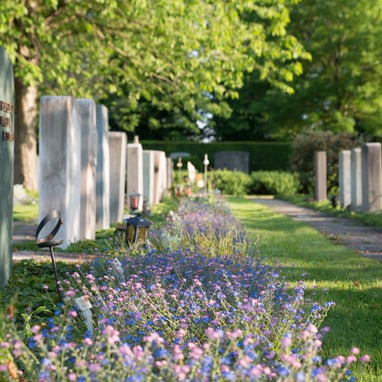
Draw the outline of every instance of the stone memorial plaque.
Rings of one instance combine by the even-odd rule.
[[[240,171],[249,174],[249,153],[242,151],[223,151],[215,153],[214,160],[214,165],[215,169],[226,169],[232,171]]]
[[[14,164],[14,79],[13,66],[6,51],[0,45],[0,129],[1,133],[0,140],[0,172],[1,176],[0,189],[0,199],[1,197],[0,209],[0,286],[6,285],[11,274],[12,270],[12,248],[13,226],[13,188],[14,172],[13,168]]]

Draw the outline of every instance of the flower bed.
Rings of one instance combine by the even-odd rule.
[[[12,324],[11,313],[9,319],[9,333],[0,346],[7,359],[0,367],[0,379],[12,377],[27,381],[267,381],[352,381],[349,365],[358,359],[358,349],[353,349],[347,357],[339,356],[330,360],[321,360],[320,353],[323,332],[327,329],[318,330],[332,302],[322,306],[305,299],[303,282],[293,286],[283,283],[282,270],[262,264],[261,259],[243,255],[242,250],[231,255],[226,253],[227,249],[236,247],[249,248],[245,235],[229,234],[240,227],[232,218],[227,210],[217,206],[188,204],[187,208],[182,207],[175,221],[181,232],[177,250],[169,246],[136,256],[127,255],[119,258],[100,258],[91,263],[90,267],[68,275],[62,286],[65,291],[65,304],[43,324],[32,326],[27,341],[21,341],[21,335]],[[93,321],[84,321],[74,299],[85,295],[92,307]],[[199,244],[195,237],[202,234],[212,247],[215,242],[214,256],[209,256],[205,246],[198,252]],[[163,230],[174,230],[173,218],[157,237],[163,236]],[[360,361],[367,361],[369,357],[363,356]]]

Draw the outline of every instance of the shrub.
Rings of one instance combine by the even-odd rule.
[[[215,170],[212,174],[212,184],[215,189],[219,189],[223,194],[237,196],[244,196],[248,191],[251,181],[250,175],[244,173],[239,171],[230,171],[225,169],[223,170]]]
[[[289,196],[297,194],[300,188],[300,183],[298,174],[294,173],[285,172],[279,171],[259,171],[251,173],[251,177],[252,183],[250,189],[251,193],[257,194],[261,194],[282,195]]]

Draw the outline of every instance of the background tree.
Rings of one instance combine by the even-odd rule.
[[[334,132],[354,132],[371,138],[382,133],[382,48],[380,41],[382,22],[382,0],[351,0],[340,2],[325,0],[305,0],[292,9],[288,32],[296,36],[312,56],[312,61],[303,61],[303,74],[293,80],[294,93],[290,94],[262,85],[257,76],[250,75],[240,93],[239,101],[229,103],[233,111],[229,124],[233,126],[246,124],[245,134],[237,135],[237,139],[245,138],[248,131],[255,131],[264,137],[287,138],[305,130],[330,130]],[[221,139],[227,139],[224,123],[218,123],[216,128]],[[256,92],[256,97],[247,98],[248,92]]]
[[[75,97],[90,97],[96,100],[113,101],[108,105],[114,121],[121,120],[118,126],[132,132],[147,111],[143,103],[149,103],[159,111],[173,115],[162,122],[162,117],[146,116],[147,128],[153,130],[164,127],[174,131],[181,126],[186,131],[198,132],[196,123],[201,113],[224,114],[228,110],[226,100],[237,95],[237,90],[242,84],[243,71],[255,70],[262,76],[281,86],[289,79],[294,67],[286,68],[282,75],[275,75],[280,57],[288,55],[297,59],[304,53],[297,41],[288,37],[284,26],[288,23],[288,9],[296,0],[272,2],[261,0],[255,2],[212,0],[178,0],[153,2],[138,0],[98,0],[85,3],[81,0],[2,0],[0,7],[0,41],[14,62],[16,81],[15,130],[15,181],[31,189],[36,189],[36,131],[39,95],[71,95]],[[250,22],[244,22],[247,15],[258,15]]]

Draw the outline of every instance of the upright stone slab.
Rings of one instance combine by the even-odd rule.
[[[363,198],[362,208],[363,212],[377,212],[382,210],[382,196],[381,173],[381,143],[367,143],[362,146],[362,183],[363,187],[362,192],[362,200]]]
[[[165,152],[161,151],[156,151],[155,149],[154,154],[154,204],[158,204],[166,192],[166,186],[167,188],[166,179],[167,174],[166,167],[166,159]]]
[[[249,153],[242,151],[224,151],[215,153],[214,158],[214,165],[215,169],[225,169],[233,171],[240,171],[249,174]]]
[[[0,142],[0,172],[1,176],[0,187],[0,199],[1,197],[0,207],[0,286],[6,285],[11,274],[12,270],[12,248],[13,226],[13,192],[14,170],[14,78],[13,67],[8,55],[0,45]]]
[[[81,204],[80,209],[81,213],[80,222],[80,239],[94,240],[96,228],[96,174],[97,152],[97,140],[96,117],[96,105],[94,100],[86,99],[77,99],[80,122],[81,136]]]
[[[126,167],[126,160],[127,138],[125,133],[121,132],[109,132],[108,136],[109,140],[110,170],[110,223],[122,222],[125,202]]]
[[[314,155],[314,167],[315,171],[314,178],[315,185],[314,190],[314,199],[317,201],[327,201],[327,157],[325,151],[317,151]]]
[[[143,199],[147,206],[152,206],[154,202],[154,152],[150,150],[143,150]]]
[[[362,152],[361,148],[355,148],[351,150],[351,210],[357,212],[362,211]]]
[[[351,202],[351,150],[342,150],[339,155],[339,189],[340,203],[341,207],[346,208],[350,208]]]
[[[173,185],[173,181],[174,175],[173,176],[174,163],[171,157],[168,157],[166,158],[167,162],[167,189],[171,189]]]
[[[97,139],[97,154],[96,177],[96,229],[108,229],[110,226],[110,164],[109,153],[108,130],[108,110],[104,105],[96,105],[96,117]]]
[[[81,173],[81,132],[78,111],[78,104],[75,98],[68,96],[43,96],[40,101],[39,142],[39,166],[38,170],[39,178],[39,221],[52,210],[60,211],[63,224],[55,238],[63,240],[62,248],[66,248],[71,243],[80,240],[80,193],[81,187],[80,183]]]
[[[127,200],[129,209],[131,208],[130,204],[130,200],[129,196],[134,193],[140,194],[138,209],[138,211],[141,211],[143,207],[143,151],[142,146],[139,142],[137,136],[132,144],[127,144],[127,188],[126,186],[127,194]]]

